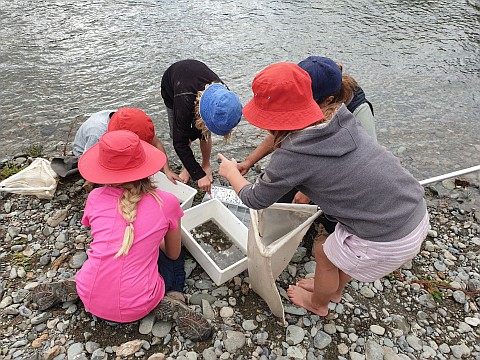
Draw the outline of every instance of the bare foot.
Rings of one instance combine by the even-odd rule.
[[[314,290],[314,278],[304,278],[297,283],[297,287],[298,286],[310,292],[313,292]]]
[[[327,316],[328,312],[328,305],[319,307],[314,307],[312,303],[312,293],[304,289],[299,286],[290,286],[287,291],[288,295],[290,299],[294,304],[302,307],[318,315],[323,316]]]
[[[179,175],[179,176],[182,180],[183,183],[187,183],[190,177],[190,176],[186,168],[184,168],[180,174]]]
[[[302,288],[309,292],[313,292],[314,290],[314,278],[307,278],[300,280],[296,285]],[[334,294],[330,299],[331,302],[337,303],[341,302],[342,298],[342,294]]]

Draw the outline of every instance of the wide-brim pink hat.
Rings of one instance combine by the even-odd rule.
[[[311,83],[311,79],[308,73],[294,63],[281,62],[269,66],[262,70],[254,79],[252,85],[253,97],[243,109],[243,114],[247,121],[256,126],[268,130],[295,130],[302,129],[316,122],[321,120],[325,117],[318,105],[313,98]]]
[[[93,146],[82,155],[79,160],[78,166],[80,173],[84,179],[93,183],[100,184],[118,184],[142,179],[150,176],[162,169],[166,162],[166,156],[163,152],[146,142],[139,139],[138,135],[128,130],[107,131],[101,138],[99,142]]]

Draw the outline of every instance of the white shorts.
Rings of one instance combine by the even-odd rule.
[[[410,260],[419,252],[422,244],[426,237],[430,227],[429,221],[428,211],[423,219],[415,229],[408,235],[400,239],[388,242],[375,242],[362,239],[348,232],[342,224],[338,223],[335,229],[334,233],[330,234],[323,246],[327,258],[338,268],[356,280],[364,282],[372,282],[388,274],[397,269]]]

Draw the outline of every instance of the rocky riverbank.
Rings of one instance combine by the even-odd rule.
[[[190,305],[203,312],[216,329],[211,340],[195,344],[180,336],[173,322],[156,322],[150,316],[134,323],[119,325],[100,320],[85,311],[81,302],[64,304],[44,312],[38,310],[27,301],[30,290],[40,283],[72,277],[87,258],[86,251],[91,238],[89,231],[79,223],[87,194],[82,187],[83,181],[79,176],[59,182],[54,200],[0,193],[0,359],[15,359],[77,360],[84,359],[223,359],[353,359],[385,360],[422,359],[480,359],[480,185],[464,179],[452,179],[425,187],[431,222],[431,229],[421,251],[413,261],[392,274],[373,283],[350,282],[341,303],[332,305],[328,316],[323,318],[291,305],[285,291],[288,285],[314,271],[315,264],[306,247],[301,246],[277,283],[284,300],[288,324],[283,325],[271,314],[264,301],[250,289],[246,271],[221,286],[216,286],[192,257],[187,258],[187,275],[186,294]]]

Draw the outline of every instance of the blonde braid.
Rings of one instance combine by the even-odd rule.
[[[161,201],[156,192],[155,191],[155,187],[150,180],[147,178],[129,183],[119,185],[119,187],[123,187],[124,191],[119,201],[120,209],[122,215],[128,224],[125,230],[122,246],[113,258],[117,258],[122,255],[127,255],[133,243],[134,237],[134,228],[133,223],[136,219],[137,207],[138,203],[142,198],[144,194],[151,194],[161,206]]]
[[[127,255],[133,243],[134,235],[134,227],[132,223],[135,221],[137,208],[137,203],[141,200],[142,196],[139,187],[125,187],[124,191],[119,201],[120,205],[120,210],[122,213],[122,215],[128,224],[125,230],[122,245],[118,252],[114,257],[115,259],[121,255]]]

